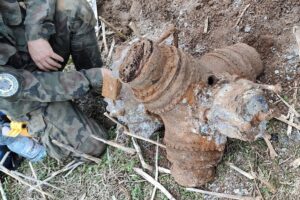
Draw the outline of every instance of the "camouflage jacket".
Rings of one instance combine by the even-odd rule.
[[[6,66],[0,66],[0,74],[5,73],[11,74],[17,79],[19,87],[18,91],[12,97],[0,97],[0,111],[8,115],[13,119],[17,121],[28,121],[27,114],[31,112],[47,106],[49,102],[53,102],[66,101],[82,97],[92,88],[100,88],[102,83],[102,73],[101,68],[94,68],[80,71],[60,72],[30,72],[26,70],[19,70]]]

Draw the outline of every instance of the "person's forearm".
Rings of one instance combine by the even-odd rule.
[[[77,72],[79,71],[65,72],[39,72],[29,73],[27,72],[23,74],[25,80],[23,84],[22,89],[19,95],[19,99],[37,101],[42,102],[46,102],[65,101],[82,97],[92,88],[94,81],[102,83],[102,75],[100,69],[93,69],[93,72],[89,72],[94,76],[86,75],[86,71]]]
[[[95,68],[83,71],[59,72],[31,72],[23,70],[19,70],[12,73],[16,78],[19,82],[19,89],[13,96],[4,98],[12,101],[17,100],[33,101],[42,102],[52,102],[65,101],[74,99],[79,98],[83,96],[93,87],[100,87],[102,83],[102,73],[100,68]]]

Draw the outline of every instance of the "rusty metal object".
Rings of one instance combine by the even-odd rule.
[[[146,39],[133,43],[127,50],[119,67],[119,77],[124,84],[131,89],[137,101],[143,104],[148,111],[158,115],[163,121],[165,128],[165,141],[167,148],[167,156],[172,165],[172,174],[176,181],[183,186],[196,187],[203,185],[214,178],[215,167],[220,161],[223,155],[227,137],[235,138],[247,141],[251,141],[262,135],[266,127],[266,122],[262,116],[269,111],[261,87],[253,82],[263,70],[263,65],[257,52],[251,47],[242,43],[216,50],[205,55],[200,59],[196,59],[174,46],[170,46]]]
[[[120,93],[122,85],[118,78],[113,77],[110,70],[102,68],[104,69],[102,70],[103,76],[103,83],[102,92],[102,96],[108,98],[112,100],[117,100],[118,97]]]

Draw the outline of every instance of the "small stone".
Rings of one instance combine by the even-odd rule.
[[[274,74],[275,73],[277,76],[279,74],[279,70],[275,70]]]
[[[288,59],[286,60],[290,60],[294,58],[296,56],[292,55],[288,55],[286,58]]]
[[[239,189],[234,189],[234,191],[232,191],[236,194],[237,194],[241,195],[241,190]]]
[[[204,53],[206,51],[206,47],[201,45],[202,44],[197,44],[197,46],[195,48],[195,52],[200,53]]]
[[[248,195],[249,193],[247,189],[242,189],[240,190],[241,194],[239,195]]]
[[[246,25],[244,29],[244,32],[249,33],[251,30],[252,29],[250,25]]]
[[[237,7],[241,6],[242,2],[241,0],[234,0],[233,3],[234,6]]]

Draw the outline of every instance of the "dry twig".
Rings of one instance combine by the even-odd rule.
[[[128,38],[116,28],[110,23],[106,21],[103,17],[99,16],[99,19],[104,23],[110,28],[120,37],[125,40],[129,39]]]
[[[262,200],[264,200],[264,198],[261,192],[259,187],[258,186],[256,179],[254,179],[255,186]],[[254,174],[252,166],[249,160],[249,164],[251,171],[251,173]]]
[[[131,155],[134,155],[136,152],[136,150],[132,148],[129,148],[115,142],[109,141],[106,140],[95,136],[96,135],[91,135],[92,139],[93,137],[94,139],[104,143],[111,146],[119,149]]]
[[[171,25],[162,35],[157,41],[158,45],[159,44],[166,40],[170,35],[174,34],[177,30],[175,26],[173,25]]]
[[[29,165],[32,172],[33,177],[38,180],[36,173],[31,162],[29,162]],[[44,200],[45,198],[47,200],[46,196],[43,194],[41,194]],[[38,189],[42,191],[43,191],[40,185],[38,188]]]
[[[60,147],[77,155],[78,156],[79,156],[86,159],[94,162],[98,164],[101,162],[101,159],[88,155],[77,150],[72,147],[61,143],[55,140],[52,140],[52,143]]]
[[[293,112],[289,111],[290,113],[289,122],[291,123],[295,122],[294,121],[295,114]],[[293,127],[290,125],[288,125],[287,132],[287,136],[289,136],[290,137],[292,133]],[[295,104],[291,105],[294,106],[294,105]]]
[[[2,159],[0,163],[0,171],[1,171],[11,177],[15,179],[21,183],[25,185],[30,187],[30,188],[34,189],[32,185],[31,185],[25,181],[17,175],[12,172],[14,171],[11,171],[5,167],[3,165],[10,153],[10,152],[11,151],[7,152],[6,153]],[[39,192],[44,196],[50,196],[48,197],[55,198],[50,194],[45,192],[39,189],[35,189],[38,193]],[[1,185],[1,189],[0,187],[2,198],[5,199],[6,197],[6,196],[4,192],[4,189],[2,192],[3,187],[2,189],[2,183]]]
[[[140,161],[143,169],[148,169],[146,170],[152,171],[153,169],[153,167],[147,164],[144,159],[142,153],[141,149],[136,140],[134,139],[136,138],[131,138],[134,146],[138,155]]]
[[[141,136],[139,136],[135,134],[129,132],[127,127],[119,122],[108,114],[109,113],[104,113],[104,115],[115,123],[124,128],[124,130],[125,131],[121,132],[129,136],[142,140],[148,142],[152,144],[158,145],[159,147],[166,148],[166,146],[160,143],[158,143],[152,140],[145,138]]]
[[[288,120],[282,115],[283,116],[277,117],[274,118],[276,119],[287,124],[288,125],[289,125],[297,129],[298,130],[300,130],[300,125],[293,123],[292,123]]]
[[[36,182],[38,184],[45,185],[53,188],[60,191],[65,192],[65,191],[57,187],[46,182],[44,183],[40,180],[30,177],[16,171],[12,171],[10,172],[17,176],[21,177],[30,181]],[[33,187],[35,187],[34,185]]]
[[[104,113],[104,115],[115,123],[124,128],[124,132],[123,133],[127,135],[132,137],[132,140],[137,153],[139,157],[143,168],[148,170],[151,171],[153,170],[153,167],[146,163],[143,158],[141,150],[139,146],[134,138],[135,138],[151,143],[156,145],[160,147],[166,148],[166,146],[152,140],[127,132],[128,128],[109,115],[108,113]],[[171,174],[171,171],[168,169],[162,167],[158,167],[158,170],[160,173]]]
[[[295,83],[295,90],[293,96],[293,104],[290,106],[293,106],[291,107],[295,109],[295,105],[297,104],[297,97],[298,91],[297,86],[298,84],[296,80]],[[290,116],[289,118],[289,122],[292,123],[294,122],[295,113],[290,110],[292,109],[289,109]],[[288,125],[287,131],[287,135],[290,136],[292,132],[293,128],[292,126]]]
[[[122,132],[127,135],[141,140],[151,143],[155,145],[159,145],[158,146],[166,149],[166,146],[160,143],[155,142],[155,141],[145,138],[141,136],[139,136],[135,134],[131,133],[127,131]]]
[[[110,148],[109,147],[106,149],[107,161],[108,161],[109,173],[110,175],[112,173],[111,162],[110,152]]]
[[[58,175],[71,169],[77,164],[76,161],[72,161],[63,168],[62,169],[52,173],[49,177],[45,179],[36,185],[31,189],[28,191],[32,191],[32,189],[34,189],[46,183]]]
[[[7,200],[6,194],[3,188],[2,182],[0,180],[0,189],[2,200]]]
[[[158,182],[149,175],[142,170],[143,169],[138,168],[134,168],[134,171],[141,176],[150,183],[158,188],[167,198],[171,200],[175,200],[175,198],[167,191],[165,187]]]
[[[135,23],[131,21],[129,24],[129,26],[136,36],[140,39],[142,39],[142,36]]]
[[[250,6],[252,4],[247,4],[249,5],[246,5],[239,17],[234,27],[238,26],[242,18],[247,10]]]
[[[3,166],[0,166],[0,171],[1,171],[11,177],[15,179],[21,183],[25,185],[30,187],[32,189],[36,191],[49,197],[53,198],[55,197],[50,194],[40,190],[36,188],[29,183],[25,181],[21,178],[18,176],[14,174],[9,170]]]
[[[156,146],[156,150],[155,163],[155,181],[158,181],[158,174],[159,176],[158,169],[158,162],[159,152],[159,148],[160,147]],[[157,188],[156,186],[155,186],[152,193],[151,200],[154,200],[156,194]],[[157,136],[157,142],[159,142],[159,136]]]
[[[262,200],[264,200],[264,198],[257,183],[256,179],[254,179],[254,183],[259,195]]]
[[[65,178],[69,176],[76,168],[85,163],[83,162],[79,162],[75,163],[73,166],[72,164],[72,169],[70,169],[70,171],[65,175],[64,176]]]
[[[300,115],[295,109],[293,106],[289,105],[289,103],[287,103],[278,93],[277,95],[278,97],[290,110],[291,111],[294,113],[297,118],[299,118],[300,116]]]
[[[0,166],[4,166],[3,165],[7,158],[10,154],[11,153],[9,150],[8,153],[7,151],[1,160],[0,165]]]
[[[115,34],[115,32],[111,31],[106,31],[106,36],[110,36]],[[103,37],[102,33],[100,36],[101,37]]]
[[[226,165],[227,165],[234,170],[251,180],[253,180],[257,179],[265,185],[266,185],[271,192],[274,193],[276,192],[276,189],[269,183],[262,178],[260,178],[255,172],[254,173],[251,165],[250,163],[251,173],[246,172],[243,170],[234,165],[233,163],[227,162]],[[260,189],[258,188],[257,188],[258,190]]]
[[[299,158],[295,160],[289,165],[295,169],[299,167],[300,165],[300,158]]]
[[[267,134],[265,134],[263,138],[267,145],[270,153],[270,156],[272,160],[275,159],[278,155],[275,150],[270,141],[271,136]]]
[[[158,167],[158,170],[160,173],[171,174],[171,170],[161,167]]]
[[[103,22],[101,26],[102,28],[102,33],[103,39],[102,39],[104,47],[104,50],[105,54],[108,54],[108,47],[107,43],[106,36],[105,24]]]
[[[108,55],[106,62],[109,63],[112,57],[112,55],[115,45],[115,39],[113,38],[112,42]]]
[[[85,193],[78,199],[80,200],[84,200],[86,197],[86,193]]]
[[[298,26],[294,26],[293,29],[293,33],[294,35],[298,46],[299,56],[300,58],[300,27]]]
[[[205,21],[204,32],[204,34],[207,34],[208,32],[209,21],[209,17],[207,17]]]
[[[1,180],[0,182],[0,188],[1,196],[3,200],[7,200],[6,194],[3,187]],[[10,154],[10,150],[9,152],[6,152],[6,153],[2,159],[1,160],[0,165],[2,166],[6,160],[9,154]]]
[[[249,179],[253,180],[254,179],[256,178],[251,174],[247,172],[244,171],[236,166],[232,163],[228,162],[226,162],[226,166],[227,165],[234,170],[238,172]]]
[[[257,176],[255,172],[252,172],[255,177],[268,188],[271,193],[275,194],[277,192],[275,187],[267,181],[262,178],[258,176]]]
[[[254,85],[255,85],[259,88],[265,90],[272,91],[270,92],[278,93],[282,92],[282,87],[280,83],[273,85],[266,84],[262,84],[254,83]]]
[[[207,191],[193,188],[186,188],[187,191],[195,192],[208,195],[215,196],[219,198],[225,198],[239,200],[255,200],[255,198],[251,197],[242,196],[232,195],[223,193],[219,193]]]

